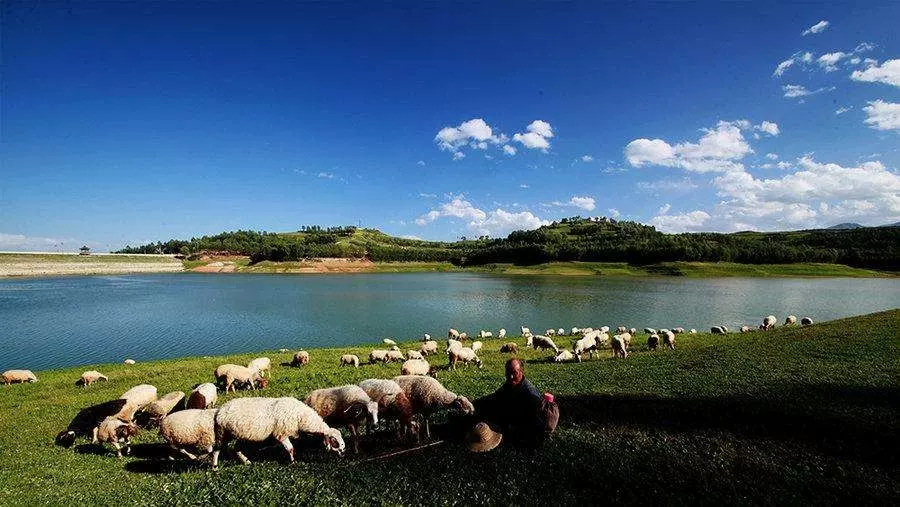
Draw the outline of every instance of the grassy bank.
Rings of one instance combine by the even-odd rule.
[[[151,272],[177,272],[183,269],[182,262],[170,255],[104,254],[93,254],[89,255],[42,253],[0,253],[0,276],[41,276],[64,275],[115,274]]]
[[[317,441],[298,449],[298,464],[286,465],[279,449],[250,451],[256,462],[248,468],[230,460],[215,474],[204,464],[155,460],[154,432],[141,433],[135,455],[120,461],[107,450],[80,442],[73,450],[54,447],[51,439],[81,407],[116,397],[136,383],[154,383],[163,394],[209,380],[216,365],[225,362],[245,363],[257,354],[170,360],[133,365],[99,365],[111,380],[84,390],[72,385],[85,367],[39,372],[40,383],[0,388],[0,504],[70,503],[113,504],[230,503],[254,504],[309,502],[412,504],[565,504],[605,502],[702,504],[743,503],[826,503],[897,504],[900,488],[896,478],[900,437],[900,310],[812,325],[744,335],[679,335],[677,351],[644,352],[641,335],[628,360],[612,360],[608,349],[596,360],[560,365],[542,362],[546,354],[524,350],[527,373],[540,390],[555,392],[563,413],[557,434],[540,452],[530,452],[505,445],[487,455],[470,455],[457,443],[448,443],[391,458],[369,461],[363,459],[391,448],[383,439],[363,441],[363,456],[339,458],[319,450]],[[365,357],[370,347],[311,350],[312,363],[302,370],[276,366],[267,396],[303,396],[314,388],[396,375],[397,364],[338,368],[337,357],[348,350]],[[488,341],[482,356],[485,368],[438,372],[438,378],[449,388],[472,398],[487,394],[502,382],[502,366],[507,356],[495,352],[500,341]],[[275,364],[288,360],[291,354],[267,352]]]

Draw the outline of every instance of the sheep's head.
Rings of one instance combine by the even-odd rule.
[[[268,379],[263,377],[258,377],[254,380],[258,388],[262,389],[267,387],[269,383]]]
[[[120,426],[116,428],[115,433],[117,440],[128,440],[129,438],[138,434],[139,430],[138,426],[132,422],[127,422],[129,423],[124,423]]]
[[[366,417],[368,422],[373,425],[378,425],[378,414],[379,412],[378,403],[374,401],[370,401],[366,403],[367,413]]]
[[[346,449],[343,438],[339,430],[335,428],[328,428],[323,435],[323,442],[326,450],[336,452],[342,457]]]
[[[475,412],[473,404],[464,396],[458,396],[453,403],[453,408],[465,414],[471,414]]]
[[[55,439],[55,443],[66,448],[70,447],[74,444],[76,437],[75,431],[69,430],[67,431],[63,431],[58,434]]]

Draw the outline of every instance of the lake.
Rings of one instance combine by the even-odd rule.
[[[768,314],[777,315],[781,324],[786,315],[809,316],[817,322],[894,308],[900,303],[900,279],[803,279],[723,278],[713,279],[508,276],[461,273],[413,273],[409,274],[235,275],[168,274],[12,279],[0,279],[0,371],[10,368],[42,369],[134,359],[139,361],[195,355],[214,355],[282,348],[292,349],[379,342],[383,337],[416,338],[426,332],[441,338],[451,326],[474,335],[480,328],[496,331],[503,326],[514,335],[522,324],[537,330],[576,326],[681,327],[703,330],[722,323],[736,330],[743,324],[756,325]]]

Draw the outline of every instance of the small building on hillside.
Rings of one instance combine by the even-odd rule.
[[[80,255],[91,255],[91,253],[90,248],[85,245],[80,248]]]

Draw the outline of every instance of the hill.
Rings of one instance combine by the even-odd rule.
[[[855,229],[863,228],[864,226],[860,224],[856,223],[849,222],[847,223],[842,223],[826,228],[832,230]]]

